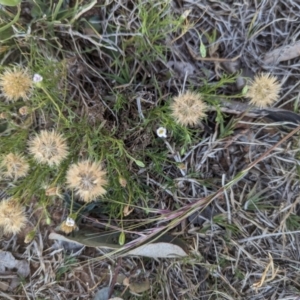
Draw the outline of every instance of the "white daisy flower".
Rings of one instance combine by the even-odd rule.
[[[69,217],[67,217],[66,221],[66,225],[70,227],[72,227],[76,224],[75,223],[74,219],[73,219]]]
[[[166,128],[163,127],[159,127],[156,132],[158,137],[163,138],[167,138],[167,132]]]
[[[37,74],[34,74],[33,78],[33,82],[36,84],[41,82],[43,79],[44,78],[40,75],[36,73]]]

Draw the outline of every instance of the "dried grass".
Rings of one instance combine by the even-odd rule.
[[[236,122],[232,133],[222,138],[215,122],[216,113],[212,112],[208,118],[208,124],[212,124],[213,132],[205,131],[197,134],[199,142],[191,145],[182,156],[174,145],[165,145],[169,152],[169,161],[163,162],[163,175],[143,170],[138,174],[140,182],[155,194],[147,203],[149,209],[177,211],[217,192],[221,188],[225,188],[206,207],[187,215],[178,226],[172,229],[172,233],[183,238],[190,249],[190,257],[182,259],[154,259],[122,258],[121,262],[108,257],[105,250],[75,248],[68,252],[68,244],[50,244],[47,238],[49,232],[46,226],[42,227],[34,241],[28,245],[21,245],[16,237],[1,240],[1,249],[11,251],[15,256],[29,259],[32,269],[30,279],[23,281],[19,290],[0,294],[3,299],[92,299],[98,288],[109,285],[115,273],[127,276],[135,274],[149,278],[152,288],[141,298],[130,294],[127,299],[247,299],[251,300],[274,299],[297,300],[300,296],[299,273],[300,246],[299,165],[299,137],[295,134],[264,155],[288,134],[284,128],[255,119],[239,120],[232,116]],[[188,18],[193,27],[184,33],[169,35],[169,41],[173,41],[166,58],[182,70],[168,80],[161,79],[157,84],[162,94],[175,94],[191,86],[199,88],[202,84],[201,77],[205,73],[211,82],[217,80],[216,66],[225,69],[221,61],[194,60],[186,47],[191,47],[196,53],[201,41],[208,47],[213,47],[219,58],[231,58],[240,55],[238,62],[243,71],[251,76],[262,69],[281,79],[284,88],[281,97],[275,106],[290,109],[292,102],[298,111],[299,62],[297,58],[278,64],[264,65],[264,55],[279,46],[287,45],[298,39],[300,5],[293,0],[277,1],[202,1],[171,1],[170,12],[181,16],[184,11],[191,10]],[[73,101],[81,101],[83,107],[80,113],[83,117],[95,107],[93,122],[105,122],[106,128],[130,128],[126,120],[130,116],[136,120],[142,119],[146,112],[156,108],[165,99],[159,95],[157,87],[146,79],[159,73],[164,74],[171,68],[160,56],[156,61],[143,61],[140,55],[133,56],[130,66],[123,64],[113,64],[117,57],[112,54],[117,49],[121,60],[126,56],[134,54],[134,47],[128,47],[124,54],[120,41],[128,37],[139,37],[137,30],[141,25],[136,16],[138,8],[132,1],[115,1],[103,6],[99,15],[104,33],[100,40],[62,25],[60,38],[73,50],[66,59],[68,63],[69,92]],[[128,113],[124,112],[122,120],[107,103],[116,99],[110,95],[115,84],[128,95]],[[130,149],[145,149],[151,142],[144,131],[128,135],[127,142]],[[145,221],[154,217],[136,209],[136,220]],[[211,45],[203,33],[210,34],[217,30],[217,39]],[[250,169],[235,184],[225,187],[250,165]],[[117,82],[122,76],[122,68],[128,71],[128,83]],[[220,92],[225,95],[236,94],[225,85]],[[187,75],[180,67],[188,64],[194,72]],[[83,55],[86,45],[93,46],[95,50],[87,55]],[[178,168],[172,161],[182,164],[184,169]],[[111,34],[108,29],[112,23],[115,29]],[[175,185],[166,182],[165,178],[170,178]],[[105,77],[105,74],[115,74],[114,78]],[[123,33],[120,28],[125,27],[129,30]],[[105,44],[106,51],[98,51]],[[117,283],[117,289],[122,290],[122,285]],[[144,206],[142,200],[135,205]],[[142,96],[136,101],[135,94]],[[104,259],[98,260],[93,258],[99,256]],[[156,225],[163,225],[161,219]],[[260,157],[264,158],[253,164]]]

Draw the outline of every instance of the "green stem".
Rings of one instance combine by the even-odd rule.
[[[20,3],[17,7],[17,13],[13,20],[7,24],[1,27],[0,28],[0,32],[1,32],[7,29],[17,22],[19,19],[21,11],[21,7]]]
[[[51,101],[53,103],[57,110],[59,114],[59,118],[61,118],[65,120],[67,123],[68,121],[63,115],[58,105],[46,89],[47,88],[42,87],[41,88]]]

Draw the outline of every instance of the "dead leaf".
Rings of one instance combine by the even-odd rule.
[[[187,248],[186,244],[182,240],[166,234],[156,239],[153,243],[150,241],[146,244],[138,247],[126,253],[125,255],[135,255],[159,258],[170,258],[187,256]],[[91,247],[96,247],[108,249],[115,250],[122,248],[118,242],[120,233],[116,232],[93,232],[92,229],[87,229],[83,230],[80,230],[72,235],[67,237],[56,233],[51,233],[48,238],[67,242],[71,243],[75,243],[79,245],[83,245]],[[126,244],[122,247],[126,247]]]
[[[110,233],[108,232],[92,232],[92,230],[80,230],[76,232],[71,236],[71,235],[67,237],[56,233],[50,233],[49,238],[49,239],[53,239],[72,243],[76,243],[80,245],[83,245],[91,247],[99,247],[107,249],[118,249],[121,247],[118,243],[119,233],[117,232]]]
[[[144,292],[150,289],[150,283],[148,278],[146,279],[144,280],[146,281],[140,282],[131,283],[129,286],[130,291],[132,291],[134,293],[139,294]]]
[[[0,290],[3,291],[7,291],[9,287],[9,284],[6,282],[0,282]]]
[[[10,252],[6,251],[0,251],[0,258],[1,268],[16,269],[17,269],[17,274],[23,276],[23,277],[27,277],[29,275],[30,271],[29,264],[27,261],[23,260],[19,260],[15,259],[13,255]]]
[[[159,243],[154,243],[143,245],[130,251],[126,254],[131,255],[145,256],[155,258],[169,258],[182,257],[187,256],[187,254],[182,248],[177,245],[171,244],[172,243],[161,242],[157,242]]]
[[[196,68],[191,64],[187,62],[181,62],[173,61],[169,61],[167,64],[167,66],[178,74],[183,77],[187,75],[191,75],[196,73]]]
[[[19,260],[15,259],[13,255],[10,252],[6,251],[1,251],[0,249],[0,272],[5,274],[7,271],[11,276],[11,274],[16,268],[16,272],[19,276],[14,276],[10,282],[9,290],[13,290],[15,288],[19,285],[20,281],[19,277],[20,275],[21,276],[25,278],[29,275],[30,271],[30,267],[28,262],[24,260]],[[4,287],[2,284],[2,288]]]
[[[274,65],[278,64],[279,62],[289,60],[299,56],[300,54],[300,41],[298,41],[293,44],[281,46],[265,54],[264,61],[263,59],[264,64],[269,65],[271,64]]]
[[[133,212],[134,208],[133,207],[130,211],[129,207],[131,206],[127,205],[126,205],[123,210],[123,214],[125,217],[129,215]]]
[[[98,291],[95,295],[94,299],[92,300],[107,300],[109,299],[110,287],[105,287],[98,290]]]
[[[129,281],[131,280],[127,277],[123,280],[123,285],[125,286],[129,286],[130,285]]]

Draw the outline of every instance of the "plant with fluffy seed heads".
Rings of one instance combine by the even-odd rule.
[[[75,190],[77,195],[85,202],[90,202],[94,200],[98,196],[104,195],[107,191],[103,188],[107,184],[106,175],[106,171],[102,170],[100,162],[93,162],[86,160],[76,163],[78,164],[72,164],[69,168],[67,172],[66,179],[68,187]]]
[[[38,163],[47,164],[51,167],[54,165],[58,166],[68,155],[68,147],[64,137],[58,133],[54,131],[49,131],[43,130],[37,135],[29,141],[29,151],[33,156]]]
[[[195,92],[187,91],[186,93],[178,95],[176,98],[175,96],[171,105],[172,115],[176,122],[184,126],[189,126],[187,125],[193,126],[197,124],[200,120],[207,116],[205,112],[207,110],[207,106],[203,101],[201,95]]]
[[[270,106],[274,103],[279,99],[279,94],[281,86],[277,81],[277,78],[267,73],[265,74],[264,73],[255,76],[253,81],[250,83],[246,97],[250,98],[250,104],[258,107],[263,108]]]
[[[19,178],[23,177],[27,175],[30,167],[28,163],[25,158],[21,155],[19,154],[9,153],[2,158],[2,161],[0,166],[3,171],[3,175],[6,177],[12,178],[15,180]]]
[[[16,199],[11,198],[7,200],[2,200],[0,203],[0,224],[4,229],[4,233],[11,234],[9,233],[16,234],[26,225],[27,221],[27,219],[25,213],[25,208],[22,206],[20,204]]]
[[[15,102],[21,98],[24,100],[28,100],[32,90],[33,86],[33,82],[32,77],[26,68],[16,67],[12,68],[9,68],[5,70],[3,74],[0,74],[0,89],[2,94],[7,101]]]

